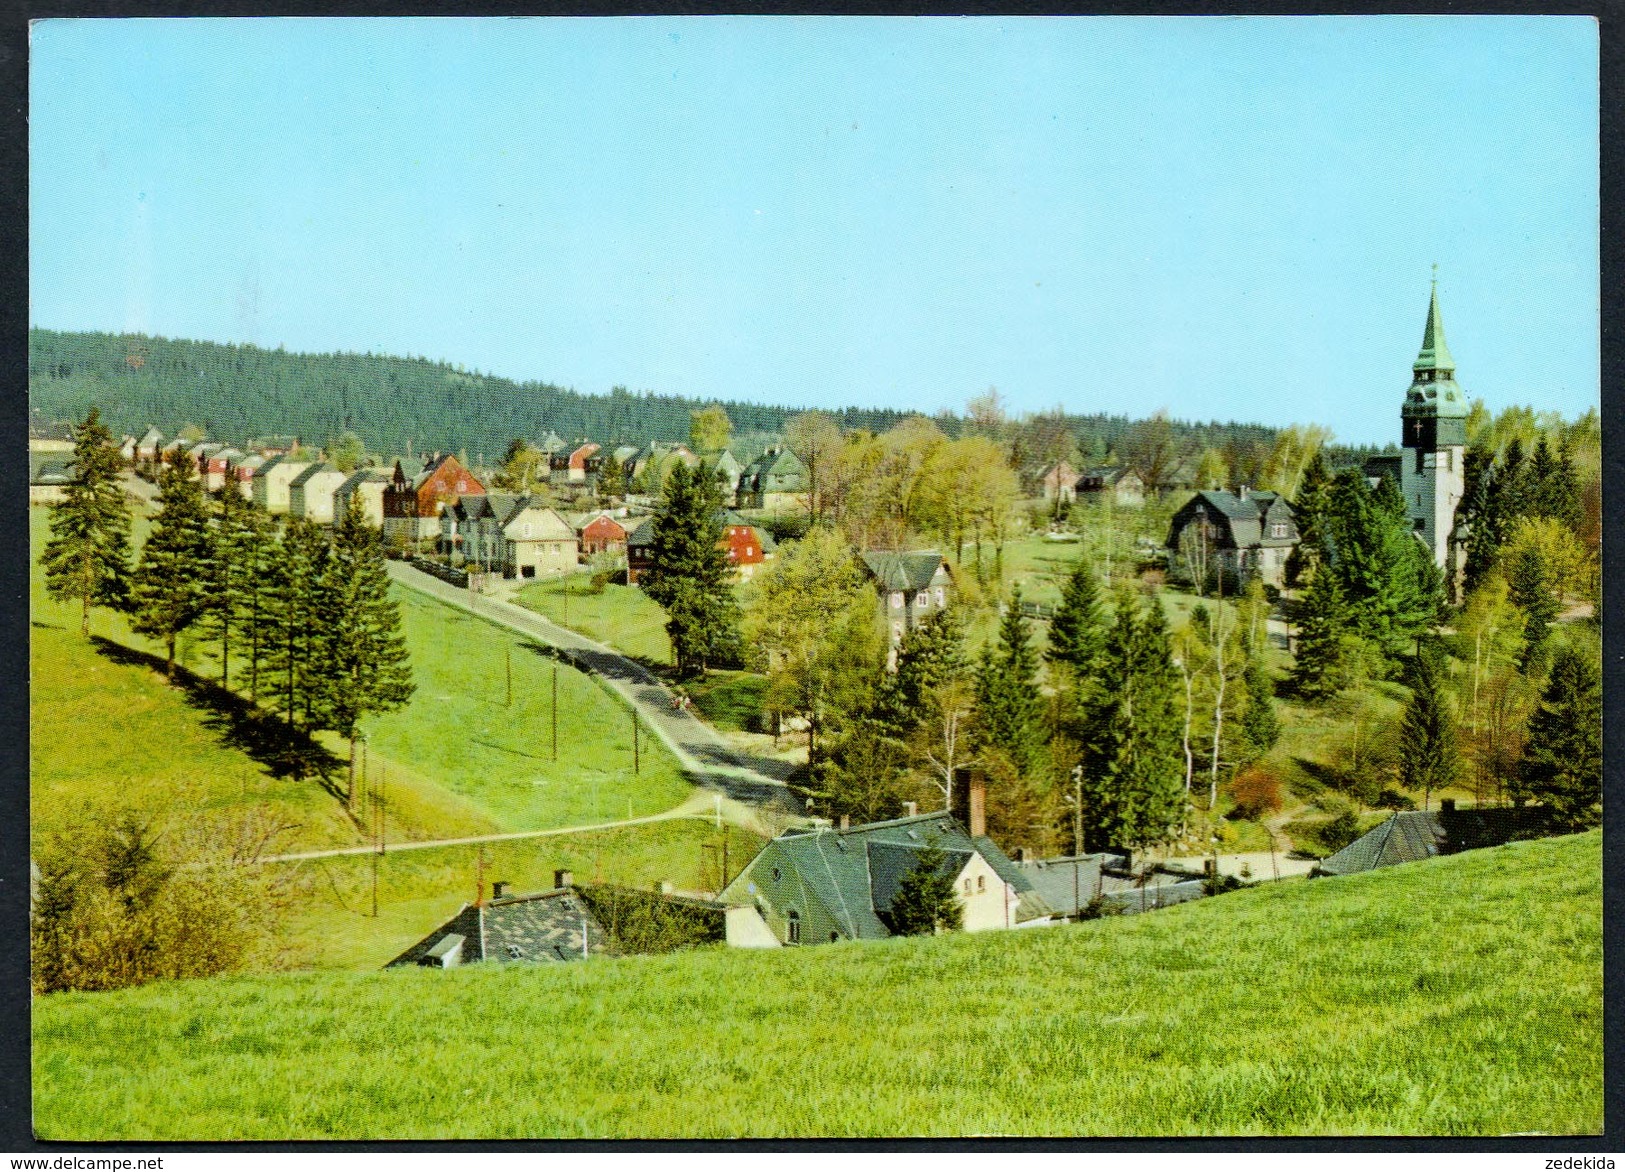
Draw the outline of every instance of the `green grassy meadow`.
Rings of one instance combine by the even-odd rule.
[[[33,1080],[36,1133],[55,1142],[101,1140],[972,1135],[1596,1134],[1603,1125],[1601,835],[1594,833],[1459,855],[1347,878],[1272,884],[1149,914],[1046,929],[752,952],[718,949],[578,964],[256,977],[162,984],[108,994],[54,994],[34,1002]]]
[[[482,870],[487,893],[493,881],[507,881],[517,893],[551,888],[555,869],[571,869],[577,882],[602,881],[647,889],[665,879],[681,890],[716,890],[718,885],[716,845],[722,838],[711,821],[703,818],[680,818],[626,827],[483,844],[414,849],[375,856],[338,856],[286,864],[300,893],[281,926],[287,964],[299,968],[370,970],[384,965],[475,897]],[[728,827],[731,869],[736,872],[761,846],[764,840],[738,827]],[[378,875],[378,915],[372,916],[372,876],[375,861]]]
[[[518,604],[652,666],[669,666],[672,662],[670,641],[665,630],[666,613],[637,586],[607,585],[600,594],[588,591],[588,575],[575,575],[555,581],[536,582],[519,590],[514,599]]]

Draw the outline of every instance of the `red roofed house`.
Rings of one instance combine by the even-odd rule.
[[[555,454],[550,461],[550,466],[555,473],[562,473],[560,479],[573,483],[584,482],[590,473],[595,473],[600,462],[594,458],[600,447],[597,443],[583,442],[567,453],[561,452]]]
[[[580,552],[585,558],[601,552],[625,553],[627,548],[627,530],[606,512],[578,514],[570,519],[580,544]]]
[[[384,533],[386,540],[413,544],[439,537],[441,531],[440,514],[447,505],[455,503],[464,496],[485,495],[485,486],[451,454],[437,454],[425,464],[409,459],[396,460],[389,486],[383,492]]]

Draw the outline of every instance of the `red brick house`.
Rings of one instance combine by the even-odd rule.
[[[737,513],[727,512],[721,516],[723,535],[720,544],[727,556],[728,562],[740,579],[749,579],[774,548],[771,537]],[[652,549],[654,518],[650,517],[632,529],[627,537],[628,584],[637,584],[641,574],[653,565]]]
[[[560,451],[551,457],[550,466],[559,479],[573,483],[584,482],[590,474],[596,473],[601,462],[595,458],[601,446],[596,443],[583,442],[567,453]]]
[[[384,531],[386,540],[399,539],[411,544],[440,535],[440,515],[444,508],[465,496],[484,495],[486,491],[482,483],[451,454],[437,454],[424,464],[408,459],[397,460],[389,484],[383,492]]]

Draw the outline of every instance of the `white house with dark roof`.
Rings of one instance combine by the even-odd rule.
[[[325,462],[318,462],[310,465],[291,481],[289,487],[289,514],[320,524],[332,524],[334,517],[334,493],[348,478],[347,474]]]
[[[251,494],[254,503],[267,512],[275,514],[290,512],[290,486],[297,477],[315,462],[296,454],[288,453],[269,457],[254,471]]]
[[[375,467],[357,469],[333,492],[333,515],[335,519],[341,517],[349,507],[351,498],[358,499],[363,517],[370,525],[382,529],[384,520],[383,499],[384,490],[393,482],[390,473]]]
[[[948,812],[941,811],[846,828],[821,827],[784,833],[771,841],[717,896],[720,903],[754,907],[779,941],[787,945],[891,937],[890,912],[901,880],[920,866],[922,851],[940,851],[940,873],[951,876],[967,931],[1002,930],[1051,923],[1052,911],[1025,875],[977,825],[970,833]]]

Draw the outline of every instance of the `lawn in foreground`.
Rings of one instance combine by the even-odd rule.
[[[719,950],[545,967],[511,966],[250,978],[159,985],[112,994],[56,994],[34,1002],[35,1128],[47,1140],[1043,1134],[1596,1133],[1602,1126],[1601,834],[1595,833],[1460,855],[1348,878],[1281,883],[1144,915],[1055,928],[755,952]]]
[[[681,890],[716,890],[720,833],[708,818],[681,818],[613,829],[473,845],[392,851],[379,856],[344,856],[289,863],[301,894],[284,923],[283,939],[290,965],[328,969],[376,969],[394,958],[474,898],[482,873],[487,894],[493,881],[504,881],[518,893],[550,889],[557,869],[571,870],[577,882],[603,881],[647,889],[665,879]],[[763,845],[763,840],[738,827],[727,827],[732,868],[735,872]],[[378,915],[372,916],[372,879],[375,860],[378,874]]]

